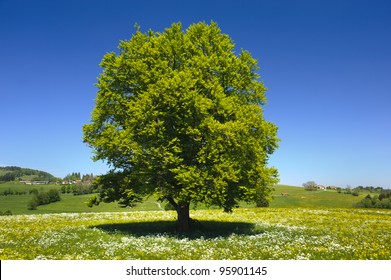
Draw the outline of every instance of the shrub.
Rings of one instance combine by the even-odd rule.
[[[6,196],[11,195],[15,194],[14,193],[14,191],[10,188],[7,189],[2,192],[2,195]]]
[[[92,192],[92,188],[90,186],[78,185],[72,185],[72,191],[73,195],[79,195],[90,194]]]
[[[50,203],[50,199],[48,193],[42,192],[40,192],[37,196],[38,201],[39,205],[43,205],[48,204]]]
[[[356,190],[352,192],[352,195],[355,196],[359,196],[359,191],[356,191]]]
[[[378,200],[376,204],[376,208],[391,209],[391,198],[384,198],[386,199]]]
[[[9,210],[8,210],[2,214],[5,216],[9,216],[12,215],[12,212]]]
[[[49,203],[60,201],[61,199],[59,191],[55,189],[52,189],[48,191]]]
[[[356,205],[357,207],[368,208],[374,208],[391,209],[391,197],[387,197],[387,195],[379,194],[381,195],[372,197],[369,195],[368,195]]]
[[[97,195],[93,195],[95,196],[92,196],[85,202],[88,207],[92,207],[100,204],[100,203],[99,199]]]
[[[309,181],[305,183],[304,182],[303,187],[304,187],[306,191],[317,191],[318,189],[318,184],[317,186],[316,182],[312,181]]]
[[[34,195],[30,201],[28,202],[27,207],[28,210],[36,210],[39,204],[39,203],[37,195]]]
[[[346,188],[344,191],[344,194],[352,194],[352,190],[350,188]]]
[[[29,193],[30,194],[38,195],[39,192],[38,191],[36,188],[34,188],[30,190]]]
[[[32,199],[28,202],[27,207],[28,210],[36,210],[39,205],[43,205],[52,203],[53,202],[60,201],[61,199],[59,191],[55,189],[52,189],[47,192],[42,192],[36,193],[34,192]]]
[[[64,185],[62,185],[60,189],[62,194],[65,194],[66,192],[66,186]]]
[[[12,215],[12,212],[9,210],[5,211],[4,214],[1,210],[0,212],[0,216],[8,216]]]
[[[386,198],[391,198],[391,191],[383,191],[379,196],[379,200],[388,199]]]
[[[9,181],[14,181],[16,178],[16,176],[14,172],[7,172],[7,173],[1,176],[0,177],[0,181],[11,182]]]

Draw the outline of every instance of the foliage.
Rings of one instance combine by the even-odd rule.
[[[36,211],[31,211],[27,210],[26,206],[28,202],[33,197],[31,192],[47,191],[52,188],[60,191],[62,187],[68,185],[54,185],[56,184],[35,186],[13,183],[4,183],[0,185],[0,194],[4,191],[10,189],[15,193],[21,193],[17,195],[0,196],[0,210],[10,209],[14,215],[27,214],[39,214],[73,212],[114,212],[143,211],[157,211],[165,208],[166,202],[158,202],[154,196],[145,197],[142,202],[134,204],[131,208],[127,207],[121,207],[117,202],[107,203],[102,203],[92,208],[86,207],[86,202],[92,194],[80,195],[74,195],[69,187],[69,193],[61,193],[61,201],[54,203],[40,206]],[[313,192],[307,192],[301,187],[277,185],[272,193],[272,198],[269,203],[269,207],[276,208],[283,207],[287,208],[298,207],[328,207],[351,208],[366,196],[370,191],[362,191],[358,197],[350,195],[339,195],[336,190],[329,190]],[[218,209],[218,206],[207,206],[201,203],[196,204],[191,204],[190,209]],[[254,207],[255,203],[249,203],[241,202],[240,207],[250,208]],[[281,193],[289,193],[289,196],[281,196]],[[98,200],[99,194],[94,194]],[[94,193],[99,192],[95,188]]]
[[[164,210],[168,211],[175,210],[174,206],[172,204],[168,203],[166,203],[164,207]]]
[[[361,186],[357,186],[359,187],[355,188],[361,191],[362,190],[366,190],[372,193],[374,192],[375,193],[380,193],[384,190],[383,188],[378,186],[379,187],[369,186],[365,186],[367,187]]]
[[[174,24],[161,33],[137,31],[128,41],[120,41],[119,54],[107,53],[100,64],[103,70],[97,85],[99,89],[91,122],[83,127],[84,139],[95,151],[95,160],[106,160],[114,170],[100,179],[102,201],[110,201],[125,198],[124,203],[132,203],[145,193],[155,193],[160,200],[170,202],[178,212],[178,219],[182,216],[188,220],[189,202],[202,202],[209,205],[216,205],[228,212],[238,206],[240,200],[251,201],[270,195],[271,188],[278,180],[277,169],[267,166],[269,156],[278,147],[277,126],[264,120],[262,108],[266,101],[264,84],[259,80],[257,61],[246,51],[242,50],[236,56],[233,42],[229,36],[223,33],[214,21],[209,25],[202,23],[194,24],[184,31],[180,23]]]
[[[131,180],[125,176],[125,174],[121,172],[110,172],[106,174],[98,177],[97,177],[92,188],[98,192],[99,192],[99,199],[97,203],[101,201],[108,203],[123,199],[122,204],[125,206],[132,206],[133,203],[139,202],[142,200],[142,196],[148,194],[138,185],[134,184],[133,186]]]
[[[4,260],[56,259],[85,259],[111,260],[118,259],[128,260],[133,259],[149,260],[168,259],[184,260],[189,259],[212,260],[230,259],[243,260],[299,260],[303,259],[320,260],[391,260],[391,211],[375,209],[338,209],[255,208],[251,209],[235,209],[231,215],[217,210],[202,210],[192,211],[192,216],[204,230],[184,235],[175,233],[173,221],[176,212],[170,211],[157,211],[122,213],[91,213],[5,216],[0,217],[0,259]]]
[[[305,183],[304,182],[303,187],[304,187],[306,191],[317,191],[318,189],[318,184],[317,186],[316,182],[312,181],[309,181]]]
[[[92,191],[91,186],[88,186],[80,184],[73,184],[71,188],[72,190],[73,195],[79,195],[90,194]]]
[[[3,213],[4,212],[0,211],[0,216],[11,216],[12,214],[13,213],[9,210],[7,210]]]
[[[368,194],[367,196],[356,205],[357,207],[370,208],[374,208],[391,209],[391,190],[384,190],[379,194],[381,195],[376,195],[372,196]]]
[[[61,185],[60,190],[62,194],[68,193],[72,193],[74,195],[83,195],[92,193],[94,191],[92,186],[90,185],[84,185],[80,183],[75,183],[77,184],[65,184]]]
[[[71,192],[71,185],[69,184],[65,184],[61,185],[60,189],[62,194],[69,193]]]
[[[34,195],[28,202],[27,205],[27,209],[30,210],[36,210],[39,205],[38,195]]]
[[[352,191],[352,195],[355,196],[359,196],[359,190],[355,189]]]
[[[384,190],[380,193],[379,198],[380,202],[381,200],[391,198],[391,190]]]
[[[1,191],[0,192],[0,196],[17,195],[25,195],[26,193],[26,191],[23,191],[15,190],[11,188],[6,188],[8,189],[5,189]]]
[[[64,176],[64,180],[72,180],[70,181],[77,180],[81,180],[81,177],[80,172],[71,172],[73,173],[69,174],[65,177]]]
[[[61,199],[59,191],[55,189],[50,189],[47,193],[47,194],[49,198],[49,203],[60,201]]]
[[[86,203],[87,206],[90,207],[91,207],[99,205],[99,200],[98,196],[95,195],[90,197],[89,198]]]
[[[269,207],[270,203],[270,199],[267,197],[262,193],[258,193],[258,194],[255,198],[255,203],[256,207]]]
[[[92,181],[94,179],[94,175],[91,173],[92,174],[87,174],[81,175],[81,173],[79,172],[73,172],[64,177],[64,181],[65,180],[73,181],[80,180],[84,182],[87,181]]]
[[[15,166],[8,166],[4,167],[0,167],[0,171],[6,172],[6,173],[0,176],[0,181],[13,181],[21,178],[24,176],[35,176],[34,180],[38,181],[53,180],[54,176],[51,174],[47,172],[27,168],[23,168]]]
[[[27,209],[30,210],[36,210],[38,206],[43,205],[49,204],[55,202],[60,201],[61,199],[59,191],[56,189],[50,189],[49,191],[45,192],[33,192],[33,196],[29,201],[27,205]]]
[[[0,176],[0,181],[4,181],[8,182],[10,181],[14,181],[16,177],[16,174],[13,172],[9,172],[5,173],[6,174]]]
[[[34,188],[29,190],[29,194],[39,195],[37,194],[39,193],[38,189]]]
[[[82,177],[82,182],[91,181],[93,181],[95,179],[95,175],[94,177],[93,173],[89,174],[84,174]]]

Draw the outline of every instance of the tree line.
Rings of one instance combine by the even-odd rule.
[[[64,177],[64,180],[74,181],[78,180],[85,181],[91,181],[95,178],[93,174],[93,173],[81,175],[81,173],[79,172],[73,172]]]
[[[364,208],[376,208],[391,209],[391,190],[387,189],[383,189],[382,187],[366,186],[357,186],[356,188],[352,188],[348,186],[347,188],[342,188],[338,187],[335,189],[338,193],[349,194],[355,196],[359,196],[360,192],[366,191],[370,193],[363,199],[354,206]],[[319,189],[319,185],[313,181],[309,181],[303,184],[306,191],[316,191]]]
[[[54,179],[55,177],[51,174],[47,172],[28,168],[23,168],[15,166],[8,166],[4,167],[0,167],[0,171],[5,174],[0,175],[0,182],[8,182],[17,180],[24,176],[34,176],[33,180],[38,181],[49,181]]]
[[[369,194],[362,200],[356,205],[357,207],[368,208],[374,208],[391,209],[391,190],[382,190],[379,195],[374,195],[372,196]]]
[[[33,196],[31,200],[29,201],[27,206],[28,210],[36,210],[39,205],[44,205],[59,201],[61,200],[60,194],[58,190],[54,189],[51,189],[47,191],[43,191],[39,192],[38,190],[34,189],[30,192],[34,195]]]

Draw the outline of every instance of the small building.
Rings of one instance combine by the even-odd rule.
[[[33,183],[30,181],[19,181],[20,185],[21,184],[31,185]]]
[[[51,182],[49,181],[33,181],[32,184],[35,185],[43,185],[48,184]]]

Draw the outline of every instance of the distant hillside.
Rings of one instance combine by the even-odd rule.
[[[351,193],[341,192],[332,189],[312,191],[307,191],[304,187],[300,187],[281,185],[277,185],[273,194],[273,199],[270,204],[270,207],[315,207],[338,208],[349,208],[354,207],[357,203],[363,199],[369,194],[369,190],[362,190],[358,192],[356,196]]]
[[[24,168],[15,166],[8,166],[4,167],[0,167],[0,182],[8,182],[18,180],[31,180],[42,181],[53,180],[55,177],[51,174],[47,172],[28,168]]]

